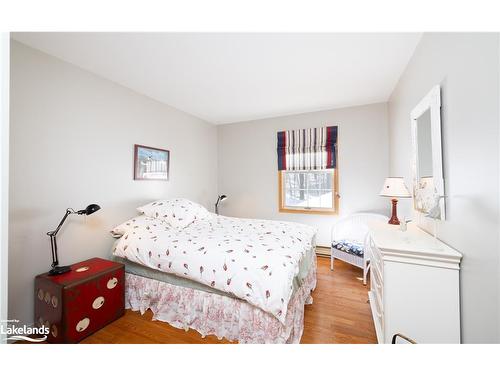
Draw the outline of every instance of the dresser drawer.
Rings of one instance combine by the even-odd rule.
[[[368,245],[370,248],[370,257],[372,260],[376,260],[380,261],[381,258],[380,251],[374,241],[372,236],[370,236],[370,238],[368,240]]]
[[[383,300],[383,281],[378,269],[376,267],[372,268],[371,277],[371,288],[375,295],[379,298],[381,303]]]
[[[384,313],[383,309],[380,304],[381,304],[381,302],[378,298],[375,298],[376,309],[375,314],[379,324],[382,329],[384,328]]]
[[[377,334],[377,336],[379,343],[383,343],[383,334],[385,325],[384,318],[384,313],[381,302],[378,297],[374,291],[370,291],[369,294],[370,304],[375,327]]]
[[[383,282],[384,277],[383,262],[381,259],[380,254],[375,246],[372,251],[372,256],[370,260],[371,263],[372,273],[377,273],[379,283]]]

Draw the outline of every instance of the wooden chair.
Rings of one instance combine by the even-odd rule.
[[[370,265],[369,262],[370,257],[369,250],[365,244],[365,240],[369,232],[368,223],[373,221],[388,222],[389,218],[383,215],[372,213],[360,213],[348,216],[338,220],[332,229],[331,236],[331,268],[332,272],[334,268],[334,258],[339,259],[355,266],[363,269],[363,284],[366,285],[366,280]]]

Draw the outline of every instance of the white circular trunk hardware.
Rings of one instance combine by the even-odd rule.
[[[79,332],[85,331],[84,330],[88,327],[90,323],[90,319],[89,318],[85,318],[81,320],[80,320],[76,326],[76,330]]]
[[[117,278],[114,277],[110,279],[109,280],[107,283],[107,288],[109,289],[113,289],[118,283],[118,282]]]
[[[100,296],[93,301],[92,307],[95,309],[98,309],[103,306],[103,305],[105,301],[104,297]]]
[[[45,297],[44,299],[47,304],[50,303],[51,296],[50,296],[49,292],[47,292],[45,293]]]
[[[38,292],[38,296],[39,300],[43,300],[44,296],[44,291],[41,289],[39,289]]]
[[[54,323],[51,328],[51,333],[53,337],[57,337],[58,333],[58,330],[56,325]]]
[[[58,304],[58,298],[56,296],[52,296],[51,302],[53,307],[56,308],[57,308]]]
[[[81,267],[75,270],[75,272],[84,272],[88,270],[89,270],[90,267],[86,266],[82,267]]]

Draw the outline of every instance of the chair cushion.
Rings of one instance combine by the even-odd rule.
[[[332,248],[334,248],[347,253],[362,257],[364,256],[364,250],[363,246],[359,244],[354,242],[350,242],[346,240],[342,240],[338,241],[334,241],[332,244]]]

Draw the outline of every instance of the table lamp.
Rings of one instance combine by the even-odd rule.
[[[215,205],[215,211],[217,215],[219,214],[218,211],[218,204],[228,198],[227,197],[226,195],[219,195],[217,201]]]
[[[59,275],[68,272],[71,270],[70,266],[59,266],[57,248],[56,236],[59,231],[64,223],[68,216],[72,214],[83,215],[90,215],[99,210],[100,206],[96,204],[90,204],[84,209],[76,211],[71,208],[67,208],[66,212],[58,226],[55,230],[47,232],[47,234],[50,238],[51,242],[52,256],[52,267],[48,274],[52,276]]]
[[[388,223],[399,226],[400,222],[397,216],[397,208],[398,198],[407,198],[412,197],[402,177],[389,177],[385,179],[384,185],[380,193],[380,196],[388,197],[392,198],[392,215]]]

